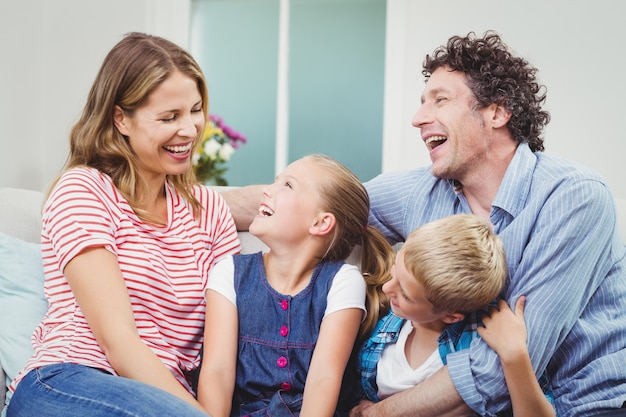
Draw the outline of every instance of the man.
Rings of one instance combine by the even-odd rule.
[[[488,31],[482,39],[471,33],[465,37],[453,37],[424,61],[423,73],[427,79],[421,106],[412,119],[430,153],[432,167],[381,175],[366,184],[371,198],[370,225],[377,227],[393,242],[400,242],[419,225],[456,213],[474,213],[488,220],[505,244],[509,277],[502,295],[511,306],[520,295],[526,296],[525,319],[528,329],[529,353],[537,374],[548,371],[554,391],[559,416],[626,416],[626,249],[618,236],[615,203],[606,185],[597,174],[583,167],[543,153],[542,129],[549,120],[549,114],[541,109],[546,94],[535,78],[536,70],[523,59],[513,56],[497,34]],[[501,366],[495,352],[479,339],[466,349],[447,355],[447,366],[424,382],[375,404],[364,402],[351,411],[351,417],[388,416],[462,416],[475,413],[489,416],[510,413],[510,402]],[[233,205],[237,221],[241,207]],[[245,203],[228,198],[229,203]]]

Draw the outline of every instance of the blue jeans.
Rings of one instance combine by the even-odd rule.
[[[7,410],[7,417],[31,417],[35,416],[52,417],[60,416],[69,417],[109,417],[113,416],[128,417],[169,416],[206,417],[206,414],[169,393],[147,384],[127,378],[116,376],[104,371],[77,364],[55,364],[32,370],[19,383],[12,397]]]

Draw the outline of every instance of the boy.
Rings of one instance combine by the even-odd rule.
[[[372,334],[360,349],[358,370],[361,379],[362,397],[376,403],[391,395],[417,385],[445,365],[447,353],[468,347],[478,333],[463,333],[461,324],[469,313],[483,309],[499,295],[505,283],[507,272],[505,251],[502,242],[485,221],[474,215],[461,214],[447,217],[425,224],[411,233],[397,255],[395,263],[391,271],[392,278],[382,286],[382,290],[389,299],[391,311],[380,319]],[[544,395],[537,399],[542,404],[548,401]],[[538,384],[535,378],[527,384]]]

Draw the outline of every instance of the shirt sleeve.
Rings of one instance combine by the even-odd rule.
[[[469,212],[469,206],[458,206],[458,199],[451,181],[438,179],[432,176],[429,168],[421,168],[413,170],[393,172],[382,174],[364,184],[370,197],[370,214],[368,222],[370,226],[378,228],[391,244],[402,242],[417,227],[424,223],[459,212]]]
[[[365,281],[359,270],[356,266],[346,263],[340,269],[335,276],[327,298],[327,307],[325,311],[324,317],[336,311],[351,308],[358,308],[364,311],[363,320],[366,313],[365,304],[366,288]]]
[[[103,247],[116,255],[116,250],[114,234],[117,208],[116,196],[105,179],[93,169],[78,168],[66,172],[57,183],[46,203],[44,208],[42,222],[42,232],[58,257],[58,267],[61,272],[70,261],[88,247]]]
[[[555,190],[539,204],[532,202],[537,208],[527,207],[503,230],[497,231],[507,245],[507,260],[510,276],[505,296],[512,306],[520,295],[526,295],[525,320],[528,331],[528,348],[537,375],[549,367],[550,374],[563,375],[563,384],[575,372],[573,363],[581,364],[581,357],[594,357],[597,347],[610,342],[603,340],[611,332],[605,330],[611,323],[594,322],[592,331],[581,329],[579,320],[600,286],[617,260],[610,249],[614,243],[616,215],[610,192],[601,182],[590,180],[582,180]],[[468,348],[448,355],[448,369],[457,390],[467,404],[480,415],[491,416],[510,406],[502,369],[496,354],[481,339]],[[566,338],[575,339],[576,352],[572,351],[574,343],[569,342],[569,348],[561,346]],[[533,223],[531,227],[517,227],[514,222]],[[611,309],[611,301],[608,297],[604,308]]]
[[[327,307],[325,311],[324,317],[336,311],[351,308],[358,308],[366,312],[365,305],[365,282],[357,267],[349,264],[344,264],[340,269],[334,278],[327,299]],[[213,266],[209,274],[207,289],[213,290],[227,298],[232,303],[236,306],[236,293],[234,289],[234,264],[232,256],[227,256]]]
[[[407,195],[410,194],[410,188],[415,186],[415,179],[410,179],[410,173],[406,171],[381,174],[364,184],[370,197],[370,208],[369,225],[378,229],[386,237],[389,242],[393,244],[404,241],[403,230],[406,217],[405,211]]]
[[[226,255],[223,259],[213,266],[209,273],[207,288],[215,291],[225,297],[236,306],[236,293],[234,287],[234,263],[232,255]]]

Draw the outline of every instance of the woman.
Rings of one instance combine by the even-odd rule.
[[[200,67],[186,51],[164,39],[134,32],[125,37],[109,52],[94,82],[81,117],[71,131],[69,159],[65,169],[52,188],[43,213],[42,245],[48,313],[33,334],[34,354],[12,384],[13,393],[7,416],[98,416],[207,415],[194,396],[188,375],[199,366],[205,311],[204,295],[209,270],[217,260],[240,251],[235,226],[225,202],[215,191],[196,183],[190,157],[202,134],[208,105],[206,87]]]

